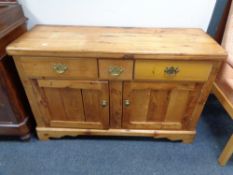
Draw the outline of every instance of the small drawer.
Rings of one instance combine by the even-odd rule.
[[[138,80],[167,80],[188,81],[206,81],[208,78],[212,68],[212,64],[207,62],[178,61],[145,61],[137,60],[135,64],[135,79]]]
[[[96,59],[72,58],[48,58],[40,57],[42,58],[26,57],[22,57],[24,58],[20,58],[20,62],[22,69],[27,76],[32,77],[62,77],[66,78],[71,77],[69,78],[86,79],[98,79],[97,61]]]
[[[129,60],[99,60],[99,78],[103,80],[132,80],[133,70],[133,61]]]

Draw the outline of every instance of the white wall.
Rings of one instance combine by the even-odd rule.
[[[197,27],[206,30],[208,26],[216,0],[18,0],[23,6],[25,14],[29,19],[29,28],[36,24],[53,24],[76,25],[89,25],[112,26],[121,26],[144,27]]]

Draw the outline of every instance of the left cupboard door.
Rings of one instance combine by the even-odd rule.
[[[38,106],[43,117],[49,127],[79,128],[94,129],[107,129],[109,126],[109,96],[108,81],[89,81],[67,80],[50,80],[38,79],[36,80],[31,80],[32,85],[35,97],[37,100]]]

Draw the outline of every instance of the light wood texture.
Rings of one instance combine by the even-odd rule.
[[[99,78],[102,80],[132,80],[133,76],[133,61],[125,60],[99,60]],[[109,71],[109,69],[114,68],[114,67],[123,69],[119,76],[113,76]]]
[[[95,90],[96,89],[100,90],[102,87],[102,86],[101,82],[95,81],[88,81],[72,80],[43,80],[39,79],[38,82],[38,86],[40,87],[57,88],[63,88],[80,89],[84,89],[86,88]],[[102,82],[105,83],[105,81]]]
[[[130,104],[128,106],[124,105],[123,110],[123,127],[131,129],[182,129],[182,122],[184,118],[186,110],[188,110],[189,93],[194,90],[195,84],[168,83],[141,82],[125,82],[123,90],[123,101],[129,100]]]
[[[14,59],[33,111],[37,124],[37,132],[40,139],[45,140],[53,137],[58,138],[68,135],[72,136],[83,135],[146,136],[157,138],[167,138],[171,140],[181,140],[185,143],[191,143],[195,135],[196,125],[222,60],[226,58],[225,51],[199,29],[138,29],[94,27],[85,27],[37,26],[33,30],[17,40],[8,47],[8,52],[14,55]],[[180,67],[176,77],[164,77],[164,69],[170,66]],[[62,74],[56,74],[53,69],[53,64],[66,64],[69,68]],[[121,74],[113,78],[109,73],[109,68],[114,66],[122,68]]]
[[[90,128],[108,128],[109,122],[108,124],[109,118],[109,103],[108,82],[82,82],[69,80],[74,86],[68,87],[70,86],[60,87],[59,82],[65,80],[54,80],[53,82],[57,82],[58,86],[53,85],[52,87],[43,87],[43,91],[45,92],[45,99],[42,99],[46,105],[49,111],[46,114],[50,113],[50,120],[51,118],[50,125],[53,127],[67,127]],[[104,107],[101,106],[101,102],[104,100],[107,100],[107,105]],[[42,80],[45,81],[51,82],[50,80]],[[66,121],[72,121],[70,124]]]
[[[220,156],[218,160],[220,165],[223,166],[225,166],[228,161],[233,154],[233,134],[232,134],[225,147],[224,148],[224,149]]]
[[[166,138],[172,141],[180,141],[180,140],[184,143],[192,143],[196,133],[195,131],[179,131],[173,130],[169,131],[163,130],[138,130],[118,129],[101,130],[97,129],[83,129],[63,128],[50,128],[38,127],[36,128],[38,136],[41,140],[47,140],[51,137],[52,138],[60,138],[64,136],[72,136],[74,137],[83,135],[94,136],[134,136],[139,137],[137,136],[146,137],[152,137],[156,139],[159,138]]]
[[[38,126],[46,126],[48,125],[48,121],[46,117],[41,113],[43,112],[39,110],[44,108],[40,108],[40,106],[43,104],[41,103],[37,103],[37,99],[39,102],[41,97],[39,92],[35,91],[35,89],[33,87],[33,81],[30,79],[25,75],[23,70],[24,70],[21,65],[18,61],[14,59],[15,63],[16,66],[21,80],[23,84],[26,94],[29,100],[29,103],[31,107],[33,113],[35,117],[36,122]]]
[[[216,82],[215,82],[213,86],[212,91],[227,112],[231,118],[232,120],[233,118],[233,105],[228,96],[227,95],[226,91],[219,86],[220,85],[218,81]],[[224,149],[219,157],[218,161],[221,166],[225,166],[230,158],[233,154],[233,134],[228,141]]]
[[[104,82],[100,82],[92,81],[94,82],[71,80],[37,80],[36,82],[32,83],[35,95],[39,95],[32,97],[37,99],[37,103],[40,110],[47,126],[56,127],[66,127],[89,128],[108,128],[109,122],[109,102],[108,83],[103,81]],[[102,99],[107,101],[107,105],[104,107],[101,106]],[[40,126],[40,124],[37,125]]]
[[[122,122],[122,90],[122,82],[115,81],[111,81],[109,85],[110,95],[110,128],[121,128]]]
[[[213,83],[216,78],[218,72],[221,65],[221,63],[219,62],[217,62],[213,64],[213,68],[207,82],[204,84],[203,85],[198,97],[196,105],[195,104],[193,112],[186,121],[186,127],[192,130],[193,129],[195,129],[199,118],[200,118],[200,116],[205,104],[210,92],[213,85]]]
[[[51,58],[25,57],[20,57],[20,63],[24,72],[27,76],[32,78],[35,77],[49,77],[64,78],[68,78],[87,79],[97,79],[97,71],[98,73],[97,66],[97,60],[93,59],[72,58],[68,59],[60,58],[59,57],[55,58]],[[62,64],[67,66],[67,71],[64,71],[66,72],[60,74],[56,72],[52,67],[56,64]]]
[[[218,85],[217,83],[214,83],[212,90],[213,93],[217,98],[221,104],[222,104],[224,108],[232,119],[233,119],[233,105],[231,101],[229,100],[225,94]]]
[[[35,27],[29,32],[24,35],[7,47],[7,50],[10,55],[19,55],[54,56],[63,56],[76,57],[80,56],[91,57],[119,58],[156,59],[172,59],[177,58],[187,60],[203,60],[224,59],[227,53],[210,37],[203,31],[199,29],[168,29],[131,28],[97,27],[84,27],[62,26],[46,26],[40,25]]]
[[[208,79],[210,72],[212,68],[212,64],[208,62],[194,62],[190,61],[188,62],[182,61],[184,62],[178,61],[149,61],[145,61],[137,60],[135,63],[135,79],[138,80],[160,80],[175,81],[179,80],[186,81],[205,81]],[[168,75],[164,73],[165,69],[170,67],[179,68],[179,72],[175,75]]]

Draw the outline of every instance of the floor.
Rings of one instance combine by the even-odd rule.
[[[28,142],[21,142],[16,140],[4,139],[0,140],[0,175],[80,175],[137,175],[135,174],[144,175],[207,175],[233,175],[233,160],[230,160],[226,167],[220,167],[216,161],[227,140],[233,131],[233,123],[229,118],[221,106],[212,95],[207,103],[201,119],[198,125],[197,137],[193,144],[184,144],[177,142],[171,142],[164,140],[156,140],[145,138],[105,138],[93,137],[69,138],[54,140],[43,142],[39,141],[34,137]]]

